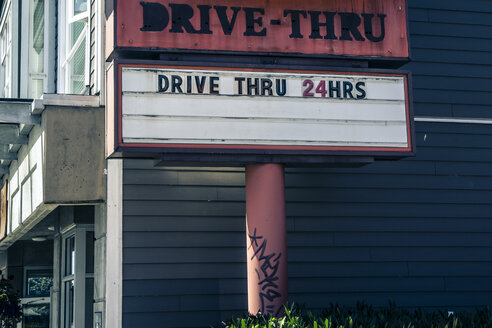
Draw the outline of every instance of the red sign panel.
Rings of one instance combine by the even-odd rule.
[[[407,19],[406,0],[311,0],[307,1],[289,0],[162,0],[143,1],[137,0],[118,0],[115,6],[115,16],[109,16],[108,25],[114,29],[107,39],[109,48],[162,50],[166,49],[182,50],[289,54],[301,55],[380,57],[394,59],[408,58]]]

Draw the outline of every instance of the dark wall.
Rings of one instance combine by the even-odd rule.
[[[360,168],[316,169],[287,169],[286,184],[290,299],[319,310],[333,302],[352,305],[359,299],[375,305],[385,305],[390,298],[403,306],[456,310],[492,304],[492,124],[428,123],[417,121],[417,156],[406,160],[379,162]],[[244,198],[244,171],[240,169],[195,169],[155,168],[152,161],[133,160],[124,162],[123,257],[123,326],[191,327],[212,325],[246,309]],[[404,67],[413,71],[415,110],[417,116],[452,117],[492,117],[492,23],[492,6],[490,1],[409,1],[412,62]]]
[[[359,299],[375,305],[384,305],[390,299],[405,307],[422,307],[456,310],[492,304],[492,202],[492,172],[490,168],[492,157],[491,144],[485,141],[491,138],[492,126],[478,126],[470,124],[416,123],[418,154],[416,158],[395,162],[380,162],[358,169],[290,170],[287,176],[287,214],[293,220],[289,236],[289,288],[291,299],[305,304],[310,308],[322,308],[332,302],[354,304]]]
[[[13,278],[12,283],[13,287],[23,296],[24,274],[25,267],[53,267],[53,241],[49,240],[41,242],[37,242],[24,240],[19,240],[9,247],[7,253],[7,269],[8,277]]]
[[[412,62],[402,68],[412,70],[414,79],[414,102],[416,115],[424,116],[491,118],[492,67],[491,63],[492,53],[492,6],[490,1],[484,0],[459,1],[455,0],[407,0],[409,4],[410,42]]]
[[[246,308],[246,276],[244,184],[244,171],[240,169],[165,169],[153,167],[153,161],[134,160],[124,162],[123,216],[123,326],[128,327],[195,327],[218,323],[222,318],[231,316],[233,312],[243,312]]]

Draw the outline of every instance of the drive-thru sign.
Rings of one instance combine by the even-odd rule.
[[[239,69],[174,67],[156,65],[116,63],[114,78],[118,81],[115,102],[117,106],[113,117],[115,129],[114,152],[125,152],[139,148],[146,151],[200,153],[235,152],[239,155],[245,152],[252,154],[301,154],[320,155],[339,154],[399,156],[412,152],[411,125],[408,92],[408,75],[402,72],[382,73],[356,71],[346,72],[326,72],[250,70]]]

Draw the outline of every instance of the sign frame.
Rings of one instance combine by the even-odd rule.
[[[236,65],[206,66],[201,63],[190,63],[178,65],[174,62],[115,59],[107,70],[107,94],[106,141],[106,157],[111,158],[123,158],[132,157],[155,158],[162,155],[164,161],[181,163],[188,162],[240,163],[273,162],[288,164],[325,164],[337,162],[354,162],[357,157],[366,162],[370,162],[375,158],[396,159],[415,155],[416,151],[413,106],[411,82],[411,73],[407,71],[395,70],[340,68],[331,68],[327,70],[314,69],[310,67],[285,68],[271,67],[240,67]],[[122,121],[121,116],[122,108],[121,77],[122,67],[136,67],[186,69],[195,69],[232,71],[277,72],[317,74],[339,74],[397,76],[405,76],[407,134],[408,146],[404,148],[372,147],[302,146],[205,145],[155,144],[125,144],[122,139]]]
[[[405,45],[406,50],[402,56],[392,55],[390,48],[387,55],[382,55],[358,53],[347,53],[346,47],[341,46],[342,50],[335,53],[325,52],[297,51],[298,47],[294,50],[287,51],[269,50],[238,50],[221,48],[221,46],[216,45],[210,46],[210,49],[197,48],[194,44],[188,47],[170,46],[162,46],[154,44],[150,44],[146,46],[132,46],[133,40],[129,40],[122,46],[118,31],[126,28],[127,21],[120,21],[120,14],[118,11],[118,3],[124,0],[108,0],[106,7],[106,60],[110,61],[118,57],[120,53],[136,52],[157,53],[199,54],[206,55],[214,54],[231,55],[273,56],[286,57],[301,57],[355,60],[370,60],[375,61],[404,63],[409,61],[411,57],[410,48],[408,10],[408,0],[398,0],[403,2],[400,8],[404,13],[404,31],[398,32]],[[358,0],[357,3],[362,2],[362,8],[365,0]],[[303,38],[304,40],[309,39],[307,33]],[[186,34],[180,34],[181,38],[186,37]],[[134,24],[141,24],[140,19],[136,19],[139,23]],[[309,15],[305,17],[309,21]],[[395,49],[400,48],[395,45]],[[388,0],[389,3],[394,0]],[[387,27],[386,30],[392,30]],[[154,0],[158,2],[162,0]],[[365,23],[361,22],[361,26]]]

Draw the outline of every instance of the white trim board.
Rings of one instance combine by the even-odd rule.
[[[479,118],[473,119],[462,118],[440,117],[416,117],[414,118],[415,122],[420,122],[441,123],[453,123],[474,124],[481,124],[492,125],[492,119],[483,119]]]
[[[106,317],[105,328],[122,328],[122,237],[122,224],[123,202],[122,198],[123,192],[123,161],[120,159],[108,159],[107,164],[108,175],[107,184],[107,232],[106,236],[107,240],[106,257]]]

